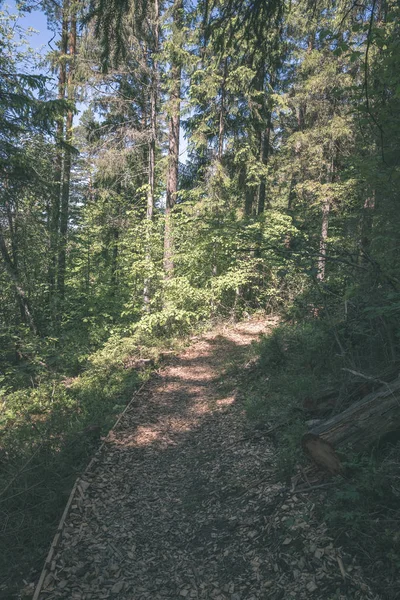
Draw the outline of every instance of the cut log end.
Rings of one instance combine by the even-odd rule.
[[[371,447],[377,444],[391,432],[400,431],[400,377],[391,382],[383,384],[379,389],[372,392],[359,401],[354,403],[345,410],[327,420],[312,427],[311,431],[303,437],[302,444],[305,451],[317,464],[332,473],[339,473],[341,469],[340,461],[334,449],[339,448],[343,453],[349,451],[360,453],[365,452]]]
[[[334,447],[330,443],[314,434],[309,433],[303,436],[302,443],[304,451],[308,454],[317,465],[332,474],[338,474],[342,472],[342,466],[339,458],[335,451]]]

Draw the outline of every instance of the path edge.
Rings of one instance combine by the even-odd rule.
[[[146,386],[151,378],[150,376],[133,395],[129,402],[105,437],[81,475],[77,477],[71,491],[49,550],[37,584],[33,595],[32,600],[38,600],[41,592],[55,552],[58,546],[71,505],[75,497],[79,484],[90,470],[105,446],[111,432],[113,432],[132,405],[133,402]]]

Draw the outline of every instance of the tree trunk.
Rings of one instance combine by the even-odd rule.
[[[305,125],[305,121],[307,106],[305,102],[302,102],[299,106],[297,114],[297,117],[298,131],[304,131]]]
[[[57,132],[56,136],[57,144],[57,148],[54,181],[54,192],[51,205],[49,226],[50,248],[50,258],[48,275],[50,292],[50,303],[54,302],[55,285],[56,281],[57,259],[58,243],[60,219],[60,206],[62,186],[62,177],[63,155],[62,144],[64,137],[64,117],[60,117],[57,124]],[[66,82],[66,60],[68,49],[68,1],[65,0],[63,8],[62,29],[59,60],[60,59],[58,79],[58,100],[65,100]]]
[[[269,111],[267,116],[267,120],[266,129],[261,132],[260,141],[260,160],[265,167],[268,164],[270,148],[271,122],[271,112]],[[265,210],[266,194],[266,179],[263,174],[260,184],[259,188],[258,207],[258,215],[262,214]],[[268,207],[269,209],[269,202]]]
[[[221,95],[220,110],[219,123],[218,146],[218,154],[217,152],[218,161],[221,162],[222,158],[224,145],[225,123],[225,102],[227,70],[228,63],[227,62],[227,58],[224,59],[223,74],[223,78],[221,88]]]
[[[58,292],[60,300],[64,300],[65,290],[66,252],[69,214],[70,180],[71,174],[71,151],[68,147],[64,152],[60,218],[60,231],[59,242],[58,265]],[[76,14],[77,13],[73,12],[70,19],[70,24],[69,39],[68,43],[69,47],[69,57],[67,87],[68,100],[73,103],[74,97],[74,86],[73,82],[74,76],[74,58],[76,54],[77,31]],[[65,140],[68,145],[72,146],[73,110],[68,110],[65,128]]]
[[[254,192],[254,188],[251,187],[246,184],[245,187],[245,214],[246,216],[250,216],[254,214],[255,213],[254,206],[255,202],[254,201],[255,196]]]
[[[383,385],[377,390],[369,394],[361,400],[353,404],[343,412],[318,425],[303,437],[302,442],[303,449],[310,455],[315,462],[335,474],[341,470],[341,464],[335,450],[339,449],[345,452],[347,448],[357,452],[363,452],[389,433],[400,430],[400,377],[394,381]]]
[[[118,268],[119,234],[119,229],[115,228],[112,233],[113,242],[112,249],[112,256],[111,275],[111,279],[110,284],[111,288],[111,292],[114,297],[117,296],[118,280]]]
[[[166,197],[165,225],[164,244],[164,267],[166,278],[171,278],[174,266],[173,257],[173,248],[172,211],[176,202],[178,187],[179,147],[180,125],[180,104],[181,82],[181,58],[174,48],[171,54],[170,81],[171,80],[169,116],[169,142],[167,176]],[[176,0],[173,10],[173,30],[172,43],[180,48],[181,42],[180,35],[181,35],[183,0]]]
[[[319,256],[317,268],[317,279],[319,282],[323,282],[325,278],[326,262],[326,254],[327,244],[329,225],[329,221],[331,205],[330,190],[326,190],[326,195],[322,209],[322,219],[320,239],[319,250]],[[338,156],[338,152],[336,148],[335,150],[333,138],[330,143],[330,160],[327,169],[326,183],[331,185],[334,181],[335,171],[335,164],[337,164]]]
[[[146,213],[146,217],[149,221],[153,219],[154,205],[155,179],[155,163],[156,141],[156,127],[155,123],[156,119],[156,102],[154,90],[152,88],[151,93],[150,120],[150,131],[151,139],[149,143],[148,154],[149,173],[148,180],[147,208]]]
[[[20,283],[18,271],[8,251],[2,230],[0,226],[0,251],[5,267],[5,269],[14,286],[17,300],[21,314],[22,321],[27,324],[33,333],[37,335],[37,328],[33,318],[28,299],[25,292]]]
[[[209,11],[209,0],[204,0],[202,7],[203,12],[202,16],[201,33],[201,43],[200,54],[202,61],[202,66],[204,66],[204,59],[208,41],[208,34],[207,27],[208,29]]]
[[[322,221],[320,238],[318,266],[317,279],[322,282],[325,278],[326,256],[326,250],[328,234],[329,225],[330,203],[330,199],[326,198],[323,206],[322,213]]]
[[[150,132],[149,155],[149,176],[148,180],[149,188],[147,200],[147,219],[152,220],[154,208],[155,180],[155,167],[156,151],[157,129],[157,113],[156,115],[158,92],[158,63],[154,56],[159,52],[159,4],[158,0],[154,0],[154,11],[152,17],[152,29],[154,46],[151,50],[150,62],[151,74],[150,103]]]
[[[368,259],[373,223],[373,219],[375,208],[375,190],[370,194],[372,195],[367,196],[364,203],[361,221],[360,251],[360,255],[359,262],[361,263],[367,261]]]
[[[254,188],[247,185],[246,180],[246,174],[245,165],[240,166],[239,179],[239,187],[241,191],[244,191],[244,216],[250,216],[254,214]]]
[[[14,221],[12,211],[9,200],[6,200],[5,203],[9,228],[11,245],[12,258],[15,270],[18,271],[18,253],[17,244],[16,229],[14,225]]]
[[[155,193],[155,177],[156,155],[157,127],[157,110],[158,88],[158,63],[153,54],[157,54],[159,49],[159,4],[158,0],[154,0],[154,11],[151,18],[152,20],[151,26],[153,34],[153,46],[150,57],[151,78],[150,101],[150,123],[149,162],[148,188],[146,218],[148,222],[152,222],[154,213]],[[150,278],[147,273],[144,281],[143,298],[144,308],[148,313],[151,297]],[[150,270],[151,260],[150,249],[151,237],[150,226],[146,231],[146,261],[147,269]]]

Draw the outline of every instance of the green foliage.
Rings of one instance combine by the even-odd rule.
[[[348,369],[380,378],[399,354],[399,311],[385,310],[385,303],[397,298],[397,294],[382,286],[368,292],[361,286],[348,291],[349,306],[346,313],[336,295],[324,294],[324,306],[320,304],[318,318],[311,312],[316,308],[312,296],[303,298],[303,313],[301,322],[281,323],[273,332],[262,340],[255,351],[256,362],[242,382],[241,391],[246,403],[248,416],[255,428],[271,429],[276,445],[276,460],[279,478],[289,485],[297,464],[309,462],[301,450],[301,437],[308,429],[306,422],[312,417],[313,400],[328,390],[336,390],[335,402],[327,408],[327,415],[340,411],[350,400],[355,381]],[[384,439],[369,454],[344,457],[345,478],[338,478],[335,489],[329,489],[325,503],[321,504],[320,519],[326,521],[336,539],[364,562],[366,568],[377,584],[386,585],[388,580],[393,581],[393,592],[387,598],[396,598],[398,594],[397,572],[400,558],[400,545],[396,532],[400,518],[399,505],[400,490],[399,481],[400,456],[397,436],[397,446],[393,447]],[[358,384],[366,381],[361,377]]]
[[[25,510],[27,517],[11,560],[17,563],[41,526],[44,537],[36,536],[40,548],[57,518],[74,475],[96,445],[80,433],[95,422],[104,433],[145,375],[126,368],[130,359],[218,318],[238,318],[255,310],[281,314],[281,324],[258,348],[258,363],[244,383],[248,415],[255,421],[279,426],[278,466],[282,478],[288,479],[297,459],[299,439],[304,429],[304,402],[332,384],[339,388],[338,407],[350,386],[349,369],[375,375],[400,359],[399,204],[400,177],[399,8],[395,2],[369,3],[364,7],[343,5],[224,0],[210,7],[208,2],[159,3],[159,14],[155,14],[156,3],[94,0],[82,21],[94,23],[79,35],[78,56],[65,55],[61,40],[47,58],[59,81],[58,89],[42,74],[14,17],[1,12],[0,33],[0,353],[1,415],[0,478],[5,487],[18,474],[7,492],[6,508],[10,515],[8,538]],[[332,526],[353,525],[354,536],[362,520],[390,496],[387,476],[380,480],[379,462],[354,464],[355,479],[338,491],[327,516]],[[172,97],[171,65],[182,69],[182,123],[188,145],[184,164],[179,165],[179,188],[170,218],[173,271],[164,273],[166,175],[171,163],[166,134],[176,103]],[[78,85],[88,106],[72,133],[79,154],[66,144],[66,111],[74,111],[72,104],[54,97],[77,97]],[[70,17],[76,3],[57,8],[46,2],[43,6],[55,32],[61,30],[61,12]],[[65,294],[59,291],[60,249],[66,244]],[[398,546],[388,542],[391,565],[398,562]],[[60,200],[64,205],[67,233],[61,232]],[[385,491],[385,498],[370,491],[377,481]],[[38,518],[38,506],[49,516],[45,524]],[[72,161],[70,182],[66,180],[69,157]]]
[[[1,545],[8,548],[7,554],[3,553],[0,565],[3,573],[11,569],[11,565],[24,564],[33,560],[39,565],[59,518],[74,479],[83,469],[98,445],[100,436],[106,434],[137,388],[149,375],[149,370],[138,371],[131,367],[129,361],[140,355],[140,349],[132,338],[120,339],[114,336],[102,350],[89,356],[86,371],[76,378],[54,379],[45,372],[35,387],[5,392],[0,399],[0,495],[3,513],[6,517],[1,534]]]
[[[35,56],[28,44],[27,35],[18,23],[18,15],[11,15],[5,10],[0,10],[0,84],[2,91],[0,102],[0,168],[3,175],[7,174],[10,181],[23,179],[25,183],[37,178],[32,158],[27,155],[26,149],[29,145],[24,137],[47,134],[52,136],[56,119],[69,106],[65,102],[49,99],[46,88],[47,78],[40,74],[33,74],[29,72],[29,61],[35,60]]]
[[[398,476],[399,470],[400,448],[397,444],[385,455],[380,454],[360,457],[354,456],[349,458],[345,466],[351,474],[351,480],[344,482],[330,494],[321,515],[335,534],[339,542],[344,540],[355,551],[360,545],[360,541],[367,554],[369,575],[377,580],[396,580],[400,561],[400,541],[397,531],[400,517]],[[383,558],[385,562],[384,573],[380,565]],[[398,586],[394,583],[394,595],[398,590]],[[368,543],[373,539],[374,543]]]
[[[345,363],[338,353],[337,343],[332,335],[332,331],[327,323],[311,321],[297,324],[282,324],[261,342],[258,349],[257,369],[250,382],[246,382],[246,400],[249,417],[254,421],[279,422],[286,432],[282,439],[287,435],[291,438],[292,433],[304,427],[303,401],[328,386],[340,372],[341,368]]]

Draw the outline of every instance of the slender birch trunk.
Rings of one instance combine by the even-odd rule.
[[[324,202],[322,210],[322,219],[320,239],[319,250],[319,256],[317,270],[317,280],[322,282],[325,278],[326,258],[326,252],[328,233],[329,227],[330,203],[330,199],[327,197]]]
[[[174,265],[173,256],[173,245],[172,212],[176,202],[178,186],[179,147],[180,125],[180,111],[181,77],[182,71],[180,54],[175,49],[172,53],[171,59],[170,76],[171,81],[170,86],[170,91],[169,142],[167,176],[165,221],[164,248],[164,265],[165,275],[167,279],[172,277]],[[181,42],[180,38],[182,21],[183,0],[176,0],[173,9],[173,42],[180,50]]]
[[[326,262],[326,255],[327,243],[329,228],[329,221],[331,206],[331,200],[329,192],[324,201],[322,208],[322,217],[320,238],[319,251],[319,257],[317,267],[317,280],[321,282],[325,280]],[[334,176],[334,150],[332,146],[331,153],[332,156],[330,165],[328,167],[328,171],[327,182],[332,184]]]

